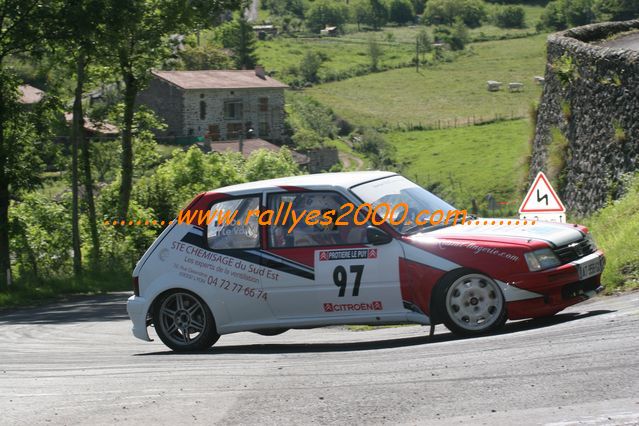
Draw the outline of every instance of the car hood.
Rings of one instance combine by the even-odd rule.
[[[562,246],[584,238],[584,232],[576,225],[547,222],[537,222],[533,225],[529,224],[525,225],[489,225],[492,221],[506,223],[509,219],[488,219],[482,218],[478,226],[474,220],[472,225],[467,224],[443,227],[439,229],[414,235],[414,239],[418,240],[426,236],[432,238],[472,239],[476,240],[502,242],[506,239],[518,243],[527,243],[532,240],[542,241],[555,246]],[[483,225],[484,221],[488,221],[488,225]]]

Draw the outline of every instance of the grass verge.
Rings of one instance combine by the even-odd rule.
[[[602,277],[602,281],[607,293],[622,290],[634,289],[639,288],[639,174],[637,174],[629,185],[626,195],[620,199],[611,203],[582,222],[589,227],[598,245],[605,253],[607,263]]]
[[[119,272],[112,271],[99,274],[93,274],[81,280],[76,280],[72,278],[62,279],[51,279],[37,283],[27,282],[24,280],[18,280],[11,286],[9,290],[0,291],[0,308],[8,308],[12,307],[36,305],[56,300],[64,296],[75,294],[96,294],[117,291],[124,291],[131,290],[131,274],[123,271]]]

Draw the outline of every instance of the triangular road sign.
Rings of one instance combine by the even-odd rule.
[[[519,213],[533,213],[556,212],[565,212],[565,208],[543,172],[539,172],[519,209]]]

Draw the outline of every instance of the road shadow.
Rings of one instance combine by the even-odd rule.
[[[71,296],[56,302],[34,307],[0,310],[0,325],[5,324],[55,324],[75,322],[94,322],[123,320],[128,319],[126,304],[127,299],[132,293],[126,292],[97,295],[85,295]]]
[[[429,329],[425,327],[425,336],[357,342],[323,343],[295,343],[291,344],[283,343],[238,345],[228,346],[216,346],[204,351],[179,353],[168,350],[155,352],[134,354],[134,356],[167,355],[179,356],[184,355],[248,354],[270,354],[303,353],[342,352],[388,349],[446,342],[450,341],[479,339],[485,336],[469,337],[456,336],[449,332],[437,334],[431,337],[426,334]],[[615,312],[614,310],[595,310],[582,313],[565,313],[545,318],[525,320],[507,323],[501,331],[490,335],[500,335],[516,333],[528,330],[544,328],[585,318]]]

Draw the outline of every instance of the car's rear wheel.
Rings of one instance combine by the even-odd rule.
[[[219,339],[214,319],[210,310],[204,301],[194,294],[184,290],[175,290],[163,295],[154,305],[153,316],[156,332],[165,345],[178,352],[194,351],[208,348]]]
[[[498,284],[488,276],[478,273],[461,272],[447,278],[443,283],[439,303],[443,321],[447,328],[455,333],[465,335],[476,335],[488,333],[501,327],[506,321],[505,299]]]

